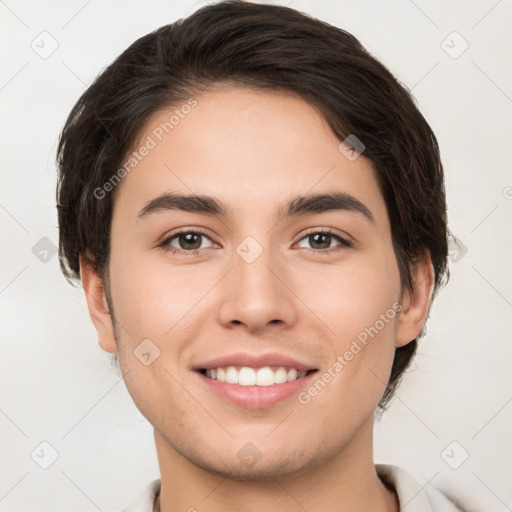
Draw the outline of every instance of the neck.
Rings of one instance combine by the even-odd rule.
[[[349,510],[370,510],[378,512],[395,512],[399,510],[396,494],[385,487],[376,473],[372,450],[373,418],[372,416],[346,446],[327,460],[316,461],[298,474],[267,480],[236,480],[202,468],[193,463],[174,449],[168,441],[155,430],[155,439],[161,476],[161,487],[155,512],[174,512],[186,510],[206,510],[210,512],[227,512],[243,510],[250,512],[269,510],[276,512],[307,511],[311,512]]]

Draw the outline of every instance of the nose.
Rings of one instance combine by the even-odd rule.
[[[291,327],[297,320],[297,297],[294,295],[285,263],[279,256],[278,251],[273,251],[268,248],[268,243],[264,248],[253,240],[249,240],[246,244],[242,243],[233,254],[232,263],[232,269],[223,281],[220,293],[220,300],[217,312],[219,322],[226,327],[241,326],[251,333],[260,333],[267,329],[278,330]]]

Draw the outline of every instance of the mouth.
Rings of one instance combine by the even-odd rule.
[[[317,369],[301,370],[293,367],[273,366],[266,366],[258,368],[234,365],[209,369],[203,368],[196,370],[207,378],[219,382],[244,386],[273,386],[287,383],[302,379],[318,371]]]
[[[248,409],[265,409],[298,395],[302,389],[310,386],[318,369],[298,370],[294,368],[278,367],[266,367],[258,368],[229,366],[223,367],[196,369],[193,373],[199,377],[199,386],[214,400],[219,399],[239,408]]]

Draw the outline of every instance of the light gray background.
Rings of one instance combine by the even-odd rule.
[[[151,426],[136,409],[122,381],[110,364],[110,356],[99,348],[82,289],[66,284],[50,245],[58,242],[55,196],[56,174],[54,160],[58,134],[72,105],[94,77],[137,37],[191,13],[206,2],[64,0],[48,2],[0,0],[1,104],[1,167],[0,212],[2,243],[0,284],[1,330],[0,375],[0,511],[116,511],[134,500],[148,481],[159,476]],[[453,492],[470,510],[503,511],[512,509],[512,440],[511,338],[512,268],[511,218],[512,214],[511,134],[512,91],[511,40],[512,5],[510,1],[428,1],[416,0],[316,1],[280,1],[350,31],[409,87],[439,140],[445,166],[450,228],[467,248],[467,254],[451,256],[451,280],[434,304],[426,338],[391,407],[376,426],[376,461],[397,464],[409,470],[422,485],[435,485]],[[39,443],[48,442],[59,456],[47,470],[39,466],[52,462],[52,449]]]

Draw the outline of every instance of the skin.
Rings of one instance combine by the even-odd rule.
[[[81,257],[81,275],[90,314],[103,350],[117,354],[126,385],[137,407],[153,426],[162,482],[157,510],[168,512],[196,509],[202,511],[272,511],[398,510],[398,500],[377,477],[372,454],[373,415],[389,377],[395,348],[416,339],[426,320],[434,282],[434,271],[427,251],[412,270],[414,289],[403,294],[401,311],[305,406],[294,396],[268,408],[251,410],[233,404],[211,392],[191,369],[201,361],[243,350],[255,353],[277,352],[296,357],[325,373],[365,327],[371,326],[400,299],[402,291],[385,203],[377,184],[375,170],[364,154],[352,162],[338,149],[339,142],[315,108],[292,94],[227,87],[195,96],[199,104],[121,181],[114,207],[109,265],[111,303],[117,324],[114,330],[103,283],[90,260]],[[375,217],[375,225],[355,212],[338,211],[279,220],[278,208],[295,194],[347,191],[363,202]],[[163,211],[140,220],[136,217],[148,200],[167,192],[212,194],[233,208],[234,217],[224,219],[180,211]],[[175,237],[170,252],[156,247],[157,243],[183,228],[200,228],[207,233],[197,255],[173,254],[173,249],[192,252]],[[329,228],[354,242],[353,247],[342,246],[336,238],[320,247],[304,232],[310,228]],[[147,337],[160,349],[160,356],[145,367],[132,351]],[[248,235],[254,237],[264,250],[250,265],[235,250]],[[244,465],[236,454],[249,441],[263,454],[255,465]],[[140,137],[139,145],[172,111],[155,112]],[[317,247],[326,254],[307,252]]]

